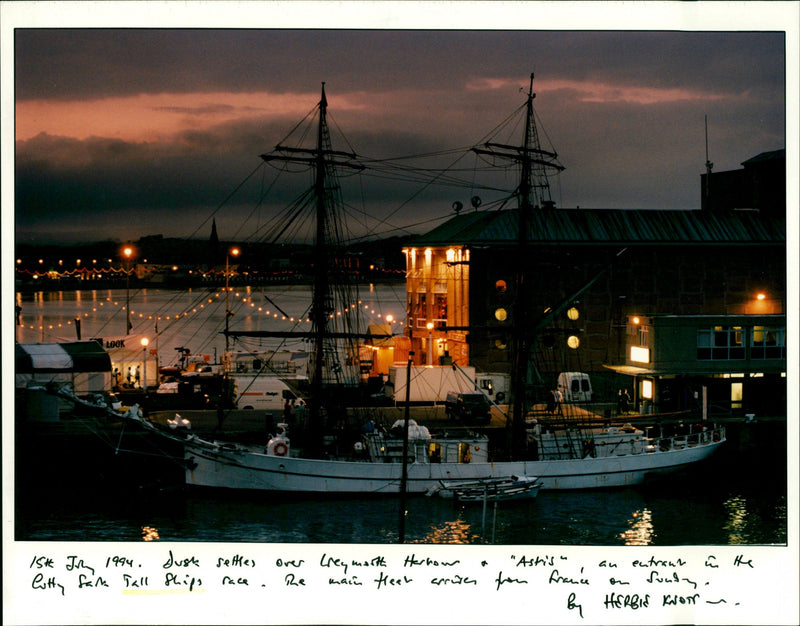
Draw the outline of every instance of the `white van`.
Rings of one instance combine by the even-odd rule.
[[[259,376],[248,375],[240,376],[232,375],[231,379],[235,384],[235,405],[240,409],[262,410],[278,412],[283,411],[285,400],[294,400],[297,396],[283,380],[274,376],[263,375]]]
[[[559,388],[563,395],[563,401],[572,403],[587,402],[592,402],[593,391],[590,377],[587,373],[579,372],[563,372],[559,374],[557,383]]]

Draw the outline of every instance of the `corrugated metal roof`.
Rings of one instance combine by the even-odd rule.
[[[533,243],[658,245],[671,244],[759,244],[786,245],[785,221],[754,211],[737,211],[715,212],[690,210],[553,209],[555,210],[533,210],[530,222],[529,241]],[[517,210],[472,212],[457,216],[414,241],[414,245],[505,245],[517,242]]]

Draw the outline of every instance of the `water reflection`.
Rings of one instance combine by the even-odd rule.
[[[141,526],[142,537],[143,541],[156,541],[160,539],[159,533],[157,529],[153,527],[149,526]]]
[[[733,545],[743,543],[746,532],[746,528],[748,520],[748,513],[745,499],[740,496],[734,496],[722,503],[727,512],[728,517],[723,527],[729,534],[729,543]]]
[[[632,519],[629,519],[630,528],[623,532],[620,536],[624,541],[624,545],[634,545],[643,546],[652,544],[654,536],[651,511],[647,508],[632,513]]]
[[[480,543],[480,536],[471,530],[471,526],[468,522],[462,519],[456,519],[449,521],[445,521],[435,526],[432,526],[426,535],[413,543],[459,544]]]

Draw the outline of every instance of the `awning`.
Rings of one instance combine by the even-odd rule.
[[[111,361],[108,354],[97,341],[80,341],[78,342],[68,342],[44,344],[15,344],[15,369],[17,374],[72,372],[111,372]]]
[[[632,376],[643,375],[652,375],[660,373],[655,370],[635,366],[623,365],[610,365],[604,364],[603,367],[624,375]]]

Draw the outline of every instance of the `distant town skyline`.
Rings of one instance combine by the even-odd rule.
[[[321,83],[325,82],[332,124],[352,145],[334,145],[374,159],[441,151],[475,144],[522,104],[530,73],[535,72],[536,106],[543,140],[552,145],[566,169],[552,184],[557,207],[695,209],[700,207],[700,176],[706,169],[704,118],[708,116],[708,149],[715,172],[733,169],[758,153],[786,147],[785,35],[778,31],[610,31],[341,29],[337,30],[279,29],[216,30],[212,29],[29,28],[23,23],[14,33],[15,229],[17,242],[40,243],[111,239],[133,240],[150,235],[203,238],[209,235],[213,216],[222,240],[236,240],[249,236],[241,225],[254,214],[260,191],[269,181],[259,174],[253,188],[220,209],[232,191],[260,165],[259,155],[269,150],[318,103]],[[365,233],[377,236],[426,232],[451,215],[454,200],[469,204],[469,190],[431,189],[420,195],[414,187],[376,177],[354,192],[362,195]],[[520,7],[523,20],[507,28],[547,27]],[[260,5],[252,24],[269,23],[269,5]],[[266,220],[283,206],[259,206],[258,220]],[[750,26],[745,12],[728,20],[742,28]],[[676,27],[661,20],[652,27]]]

